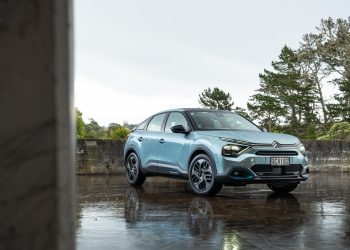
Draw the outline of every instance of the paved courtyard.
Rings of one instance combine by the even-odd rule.
[[[276,196],[264,185],[252,185],[244,187],[226,187],[215,197],[198,197],[191,193],[185,181],[168,179],[156,177],[147,179],[142,189],[129,187],[123,176],[77,176],[76,235],[77,250],[134,249],[252,249],[350,249],[350,175],[344,174],[312,174],[309,180],[301,184],[292,194],[284,196]]]

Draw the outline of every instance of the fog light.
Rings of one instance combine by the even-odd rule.
[[[236,169],[232,170],[232,173],[231,171],[230,176],[234,178],[234,179],[243,180],[247,180],[252,179],[254,178],[254,174],[250,173],[251,172],[247,169],[243,169],[243,168],[241,169]]]

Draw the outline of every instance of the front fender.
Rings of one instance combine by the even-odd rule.
[[[195,141],[194,145],[190,152],[188,162],[188,167],[190,164],[194,154],[196,154],[197,151],[203,151],[208,155],[211,160],[215,165],[215,168],[217,172],[220,171],[221,167],[221,159],[220,161],[221,153],[221,147],[219,151],[217,146],[208,140],[202,139]],[[217,153],[220,152],[220,155]]]

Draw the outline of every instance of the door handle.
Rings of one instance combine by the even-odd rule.
[[[165,143],[165,141],[162,137],[159,141],[161,143]]]
[[[140,141],[143,141],[143,137],[139,137],[138,140],[138,141],[142,142]]]

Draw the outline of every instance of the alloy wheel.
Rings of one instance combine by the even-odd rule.
[[[127,177],[129,181],[130,182],[134,182],[138,175],[139,167],[139,162],[137,156],[134,154],[130,154],[127,161],[126,168],[127,173]]]
[[[213,170],[211,164],[206,159],[200,158],[194,163],[192,168],[191,169],[190,177],[193,185],[200,193],[208,191],[211,187],[213,183]]]

